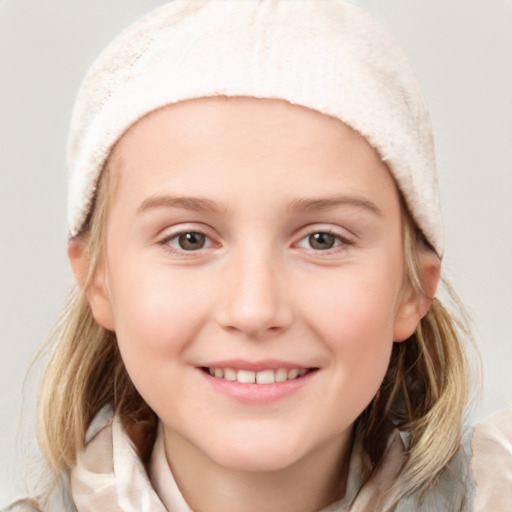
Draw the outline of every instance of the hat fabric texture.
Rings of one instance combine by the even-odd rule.
[[[416,223],[439,256],[443,255],[444,245],[432,131],[428,109],[415,74],[397,42],[380,23],[356,6],[337,0],[175,0],[154,11],[122,32],[99,56],[86,75],[79,91],[72,116],[68,149],[69,182],[68,219],[71,237],[79,234],[90,211],[100,174],[113,147],[126,130],[144,115],[166,105],[189,99],[221,95],[280,99],[338,118],[364,136],[388,166]]]

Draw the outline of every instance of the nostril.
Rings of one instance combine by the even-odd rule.
[[[277,334],[283,330],[283,326],[275,325],[267,327],[263,325],[242,324],[244,323],[240,322],[239,321],[238,325],[225,325],[224,328],[228,331],[234,334],[241,334],[252,338],[253,337],[258,338],[270,334]]]

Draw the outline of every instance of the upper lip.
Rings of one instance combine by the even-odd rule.
[[[268,360],[250,361],[235,359],[237,360],[226,360],[210,362],[199,365],[199,367],[212,368],[231,368],[237,370],[243,370],[254,371],[256,372],[269,369],[276,370],[281,368],[288,369],[299,369],[306,368],[304,369],[315,368],[311,365],[279,360]]]

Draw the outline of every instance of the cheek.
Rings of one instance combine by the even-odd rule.
[[[392,341],[394,325],[400,288],[400,278],[393,279],[380,272],[355,273],[349,271],[343,275],[327,277],[323,282],[316,281],[313,293],[308,293],[308,298],[311,324],[317,326],[325,332],[325,337],[330,340],[339,340],[339,349],[343,347],[349,352],[365,351],[379,340],[385,340]]]
[[[208,309],[206,298],[200,296],[190,284],[178,274],[167,271],[154,272],[151,266],[143,266],[139,261],[137,266],[128,266],[117,269],[115,281],[110,284],[116,335],[121,354],[129,375],[142,396],[151,404],[155,393],[154,384],[164,381],[179,370],[179,364],[186,349],[193,339]]]
[[[344,405],[352,411],[351,416],[356,417],[367,405],[378,390],[387,370],[393,343],[393,329],[399,290],[400,275],[394,280],[384,273],[372,273],[358,274],[354,272],[326,282],[323,293],[317,285],[316,292],[309,297],[310,321],[309,325],[325,343],[331,354],[333,368],[332,389],[333,394],[343,395]]]

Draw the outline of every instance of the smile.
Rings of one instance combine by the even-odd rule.
[[[298,379],[313,371],[313,368],[298,368],[288,369],[284,368],[272,369],[264,369],[259,371],[255,371],[242,369],[237,370],[232,368],[203,367],[202,370],[208,373],[213,377],[224,380],[234,382],[236,381],[245,384],[260,384],[265,385],[277,383]]]

